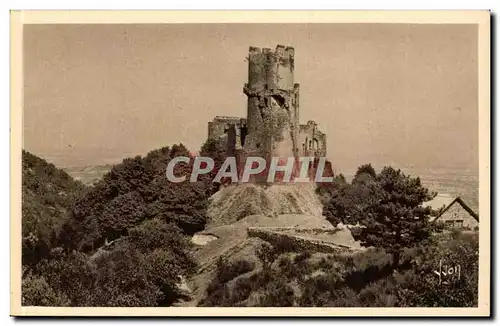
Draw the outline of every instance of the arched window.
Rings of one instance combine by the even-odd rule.
[[[313,143],[314,149],[317,149],[315,150],[319,149],[319,143],[318,139],[314,138],[314,142]]]

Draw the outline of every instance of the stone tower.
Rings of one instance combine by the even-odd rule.
[[[250,47],[248,59],[248,82],[244,87],[244,93],[248,96],[247,111],[247,133],[244,148],[245,154],[269,158],[273,156],[284,157],[297,157],[299,153],[298,138],[299,128],[299,84],[294,83],[294,48],[278,45],[274,51],[269,48],[262,48]]]
[[[274,51],[269,48],[250,47],[248,58],[248,81],[244,86],[244,92],[247,96],[247,118],[218,116],[208,123],[208,137],[212,139],[221,139],[225,142],[228,156],[236,158],[240,178],[248,156],[258,156],[266,159],[268,168],[271,159],[275,157],[280,158],[279,165],[286,165],[288,158],[295,157],[295,162],[292,174],[292,178],[299,175],[300,168],[299,157],[310,157],[315,158],[326,157],[326,136],[314,121],[309,121],[305,124],[299,124],[299,84],[294,82],[294,58],[295,52],[293,47],[278,45]],[[266,183],[267,175],[267,169],[259,175],[251,177],[252,182],[261,183]],[[278,171],[274,182],[280,182],[281,175]]]

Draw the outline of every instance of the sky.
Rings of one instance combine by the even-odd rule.
[[[117,163],[126,157],[145,154],[150,150],[182,142],[192,151],[198,150],[207,137],[207,123],[217,115],[246,116],[246,97],[243,93],[243,85],[247,80],[248,64],[245,60],[249,46],[274,47],[278,44],[295,47],[295,81],[300,83],[300,123],[315,120],[327,135],[327,155],[336,171],[351,170],[362,164],[371,163],[376,167],[391,165],[398,168],[445,168],[478,170],[478,104],[477,29],[476,25],[345,24],[170,24],[110,25],[24,25],[24,75],[23,148],[62,167],[84,165]]]

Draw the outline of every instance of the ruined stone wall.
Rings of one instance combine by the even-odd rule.
[[[318,127],[316,122],[312,121],[308,121],[308,123],[304,125],[300,125],[299,134],[299,152],[301,156],[307,156],[326,157],[326,134],[320,131]]]
[[[231,125],[235,125],[239,126],[246,123],[246,119],[239,117],[216,116],[212,121],[208,122],[208,139],[215,139],[222,136],[227,132],[227,128]]]
[[[244,148],[244,155],[249,156],[260,156],[269,161],[272,157],[298,157],[298,148],[297,144],[299,123],[299,99],[298,95],[299,85],[294,83],[294,57],[295,53],[293,48],[278,45],[274,51],[269,48],[262,48],[250,47],[248,59],[248,82],[244,86],[244,93],[248,96],[247,109],[247,117],[248,133]],[[262,176],[266,175],[265,171]]]
[[[229,156],[235,154],[238,164],[238,170],[243,172],[243,166],[248,156],[259,156],[265,158],[268,162],[268,168],[272,157],[281,157],[285,163],[288,157],[296,157],[296,163],[291,177],[297,176],[300,170],[298,156],[326,156],[326,135],[320,131],[313,120],[304,125],[299,125],[299,84],[294,82],[294,65],[295,53],[294,48],[278,45],[275,50],[264,48],[250,47],[248,58],[248,81],[244,86],[243,90],[247,97],[247,119],[236,117],[217,117],[212,121],[208,123],[208,138],[215,138],[224,137],[227,144]],[[260,176],[253,177],[253,181],[258,182],[267,179],[267,171],[263,171]]]
[[[265,156],[294,156],[298,154],[296,141],[298,133],[299,110],[298,95],[299,85],[294,83],[294,48],[278,45],[275,52],[268,48],[262,48],[250,47],[248,60],[249,64],[248,81],[243,90],[248,97],[247,111],[248,129],[248,141],[244,147],[247,153]]]
[[[248,237],[254,237],[259,238],[276,246],[285,243],[293,248],[288,248],[298,252],[317,252],[330,253],[351,254],[359,251],[359,249],[338,244],[330,243],[321,240],[309,239],[303,237],[286,234],[259,227],[249,227],[247,230]]]
[[[208,122],[208,139],[218,139],[223,138],[226,143],[227,150],[229,155],[235,155],[236,150],[242,150],[246,136],[246,119],[238,117],[228,117],[218,116],[212,121]]]

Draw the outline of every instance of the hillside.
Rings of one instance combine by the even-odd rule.
[[[203,197],[206,192],[200,183],[200,188],[191,189],[189,182],[178,188],[169,188],[162,178],[165,167],[169,160],[176,155],[185,155],[186,149],[180,144],[150,152],[147,156],[127,159],[116,165],[95,186],[87,187],[74,180],[65,172],[29,153],[23,151],[23,253],[22,304],[26,306],[169,306],[184,296],[184,291],[179,285],[183,277],[189,277],[194,270],[188,239],[184,234],[197,222],[204,226]]]
[[[36,262],[38,256],[42,256],[47,253],[49,247],[60,227],[67,221],[68,213],[74,200],[86,188],[83,184],[74,180],[64,171],[55,167],[54,165],[28,152],[23,150],[22,155],[22,223],[23,247],[23,259],[27,264],[28,261]]]
[[[165,176],[165,168],[172,157],[191,155],[182,144],[152,151],[143,157],[128,158],[115,165],[94,185],[87,187],[46,161],[23,151],[23,268],[22,305],[51,306],[172,306],[432,306],[438,303],[442,306],[477,306],[478,249],[476,235],[447,234],[445,238],[428,237],[422,232],[404,247],[398,247],[398,260],[394,255],[391,232],[378,232],[380,226],[365,218],[371,214],[381,214],[379,198],[385,198],[388,208],[381,212],[385,218],[396,205],[409,205],[404,196],[410,189],[423,198],[429,194],[418,179],[410,179],[390,168],[378,174],[367,164],[349,184],[340,174],[332,184],[277,185],[262,187],[250,184],[219,188],[211,182],[211,176],[200,177],[199,182],[170,183]],[[444,298],[432,272],[443,257],[468,267],[468,274],[454,282]],[[339,220],[366,225],[356,237]],[[208,155],[224,155],[208,142],[201,151]],[[179,164],[175,173],[190,173],[192,166]],[[428,214],[411,201],[415,214]],[[384,225],[385,230],[397,226],[398,219]],[[393,197],[394,185],[400,193]],[[386,188],[391,190],[391,197],[384,193]]]
[[[207,229],[196,234],[191,240],[198,246],[194,256],[198,265],[198,272],[188,281],[192,292],[191,300],[181,304],[187,306],[236,306],[357,307],[444,306],[457,307],[477,305],[478,252],[477,234],[455,232],[439,235],[439,227],[428,225],[429,210],[420,205],[434,195],[421,185],[420,179],[410,177],[391,167],[386,167],[379,174],[368,164],[360,167],[352,182],[348,184],[340,174],[332,184],[322,184],[314,190],[314,185],[308,185],[311,189],[276,185],[257,189],[254,185],[228,186],[212,196],[208,211],[210,218]],[[444,261],[470,267],[470,274],[446,279],[446,288],[441,287],[434,271]],[[354,236],[341,222],[359,226]],[[405,235],[397,235],[403,229]]]
[[[340,249],[331,251],[359,251],[359,244],[355,242],[348,230],[334,227],[324,217],[304,214],[286,214],[270,216],[260,214],[247,216],[237,221],[223,225],[211,226],[193,236],[192,241],[195,245],[194,257],[198,265],[197,273],[190,281],[190,287],[193,291],[193,301],[189,304],[195,304],[204,296],[210,282],[215,276],[218,261],[222,259],[229,262],[246,261],[256,266],[261,266],[257,256],[259,248],[263,245],[274,245],[284,240],[294,244],[293,251],[311,250],[321,252],[325,252],[320,246],[314,245],[319,241],[332,248]],[[305,246],[299,245],[305,242]]]

